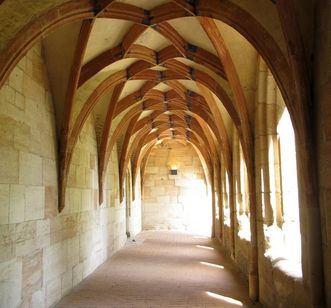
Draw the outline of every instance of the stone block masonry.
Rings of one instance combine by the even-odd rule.
[[[57,167],[57,143],[53,103],[46,70],[42,54],[42,44],[40,41],[18,64],[5,84],[0,90],[0,307],[12,308],[17,307],[51,307],[125,243],[125,206],[119,202],[118,189],[118,181],[108,181],[106,187],[107,199],[100,208],[97,203],[97,155],[95,131],[92,118],[88,120],[75,149],[74,158],[70,171],[65,210],[59,215],[57,208],[58,204]],[[116,147],[113,152],[107,176],[112,179],[118,177],[118,160]],[[134,211],[139,212],[140,204],[136,203]],[[140,226],[135,223],[135,232],[140,232]]]

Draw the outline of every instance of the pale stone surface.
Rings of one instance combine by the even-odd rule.
[[[82,281],[83,277],[83,265],[82,263],[78,263],[77,265],[73,267],[73,285],[77,285],[78,283]]]
[[[10,185],[10,199],[9,218],[9,222],[12,223],[18,223],[24,221],[25,198],[25,186],[23,185],[16,185],[12,184],[14,185]]]
[[[4,224],[8,223],[9,217],[9,203],[10,205],[9,199],[10,201],[9,194],[10,190],[9,189],[9,185],[7,184],[0,184],[0,224]]]
[[[31,307],[35,307],[42,308],[46,307],[45,300],[46,302],[45,292],[44,288],[42,289],[37,291],[32,295],[31,302]]]
[[[0,263],[0,306],[8,308],[14,308],[18,306],[21,302],[22,288],[22,261],[14,259],[7,262]]]
[[[16,247],[15,242],[16,241],[15,236],[15,225],[10,225],[6,224],[4,225],[0,225],[0,262],[2,262],[10,260],[14,258],[15,258],[16,251]]]
[[[18,160],[19,152],[7,146],[4,146],[0,144],[0,183],[17,183],[19,175]]]
[[[9,78],[9,85],[13,88],[20,92],[24,91],[23,90],[24,73],[23,73],[22,69],[18,66],[16,67],[15,67],[11,74]]]
[[[185,146],[174,142],[162,147],[156,147],[152,150],[147,163],[145,173],[145,177],[147,184],[143,186],[144,194],[142,205],[143,209],[142,213],[143,229],[157,229],[155,230],[170,229],[187,230],[209,234],[211,229],[211,203],[207,196],[203,170],[197,154],[193,148],[189,145]],[[170,175],[170,169],[171,165],[176,165],[178,169],[178,175]]]
[[[27,221],[29,222],[25,222],[18,224],[16,224],[15,232],[16,236],[16,254],[17,256],[21,256],[28,255],[34,252],[37,248],[36,227],[36,221]]]
[[[79,264],[79,238],[77,235],[76,237],[69,239],[68,240],[68,245],[67,243],[68,248],[68,252],[67,267],[70,268],[74,268],[76,264]],[[75,286],[75,283],[74,284]]]
[[[65,296],[71,289],[73,287],[73,283],[72,270],[70,269],[62,275],[61,286],[61,297]]]
[[[43,273],[44,277],[43,279],[44,283],[57,278],[61,277],[66,271],[67,246],[65,242],[60,242],[46,248],[44,251],[43,264]]]
[[[61,278],[55,277],[57,278],[55,278],[51,280],[46,283],[46,295],[45,293],[46,299],[46,307],[50,307],[55,304],[55,303],[61,299]]]
[[[55,160],[51,159],[43,159],[42,163],[43,169],[43,185],[48,186],[56,186],[57,184],[57,171],[56,173],[57,168]]]
[[[42,159],[36,155],[29,153],[24,152],[20,152],[19,161],[19,182],[20,184],[31,185],[41,185],[42,183]]]
[[[25,194],[26,198],[25,209],[25,221],[29,220],[42,219],[44,218],[44,212],[45,202],[44,187],[42,186],[27,186]]]
[[[25,108],[25,99],[23,95],[17,92],[15,94],[15,104],[19,109],[24,110]]]
[[[22,285],[23,297],[28,297],[37,291],[42,287],[42,277],[43,279],[42,270],[42,256],[43,258],[42,250],[39,250],[34,253],[30,255],[24,256],[22,259],[23,268],[22,281]]]

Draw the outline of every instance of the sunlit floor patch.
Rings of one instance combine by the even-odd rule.
[[[207,291],[206,290],[207,295],[216,299],[218,299],[226,302],[230,304],[233,304],[239,306],[243,306],[243,303],[241,301],[233,299],[234,298],[224,296],[222,295]]]
[[[216,268],[223,269],[224,269],[224,266],[212,263],[201,261],[200,264],[205,265]]]
[[[196,245],[197,248],[201,248],[209,250],[214,250],[214,248],[208,246],[200,245]]]

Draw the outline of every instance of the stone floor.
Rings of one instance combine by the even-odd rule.
[[[216,307],[252,307],[249,300],[247,286],[240,276],[233,268],[230,261],[221,253],[216,242],[209,238],[170,231],[166,232],[143,232],[136,238],[136,242],[131,241],[122,249],[81,283],[55,307],[82,307],[87,308],[108,307],[129,308],[169,307],[207,308]]]

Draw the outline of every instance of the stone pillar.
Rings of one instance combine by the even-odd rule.
[[[238,135],[236,131],[234,131],[233,136],[233,146],[232,150],[233,156],[233,181],[234,193],[235,207],[234,211],[239,213],[241,215],[244,213],[243,204],[242,192],[241,187],[241,172],[240,167],[241,163],[240,150],[240,146],[239,139]]]
[[[285,105],[282,95],[279,88],[277,86],[276,91],[276,104],[275,117],[276,133],[274,139],[274,169],[275,191],[275,200],[276,204],[275,213],[277,226],[281,228],[283,223],[283,215],[284,213],[283,208],[281,180],[281,160],[280,151],[279,136],[277,130],[277,124],[280,118],[284,111]]]
[[[213,168],[211,176],[211,189],[210,191],[211,195],[212,213],[212,224],[211,237],[214,238],[215,238],[216,234],[216,205],[217,207],[215,195],[216,191],[215,187],[216,183],[215,178],[215,165],[213,165]]]
[[[225,207],[226,205],[224,196],[225,192],[224,185],[224,166],[224,159],[222,155],[219,169],[219,176],[218,174],[219,182],[219,188],[220,208],[220,234],[221,232],[220,238],[223,243],[224,241],[224,213]]]
[[[217,236],[221,241],[223,238],[223,227],[222,229],[223,223],[223,198],[222,191],[221,172],[221,164],[220,159],[218,159],[214,167],[214,174],[215,186],[217,197],[218,202],[217,202],[216,206],[218,209],[219,223],[218,230],[219,232]]]
[[[271,211],[268,218],[267,223],[269,226],[275,222],[276,204],[276,197],[275,193],[276,189],[275,182],[275,147],[278,147],[277,137],[276,114],[276,84],[274,79],[269,69],[267,73],[267,78],[266,105],[266,131],[265,129],[266,135],[267,146],[265,154],[267,159],[268,172],[269,178],[265,180],[269,186],[265,188],[267,190],[269,206],[268,211]]]
[[[263,217],[264,223],[268,225],[272,225],[274,219],[273,212],[271,205],[270,194],[270,181],[268,157],[268,143],[267,120],[270,119],[270,113],[267,119],[267,99],[268,97],[270,102],[271,93],[271,89],[267,87],[268,82],[267,81],[268,70],[264,61],[260,59],[258,75],[258,87],[256,113],[256,144],[257,152],[256,150],[257,182],[257,194],[262,194],[261,206],[262,204]],[[270,95],[266,95],[268,91]]]

